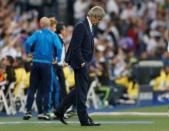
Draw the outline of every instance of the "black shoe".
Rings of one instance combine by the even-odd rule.
[[[60,113],[56,111],[54,113],[55,115],[58,119],[59,120],[64,124],[67,125],[68,124],[64,119],[64,115],[63,115]]]
[[[95,122],[91,123],[82,123],[81,126],[100,126],[102,124],[98,123],[93,123]]]
[[[30,120],[28,119],[32,118],[32,116],[31,112],[26,112],[23,118],[23,120]]]
[[[91,117],[88,117],[88,122],[86,126],[100,126],[102,124],[94,122]],[[83,124],[82,125],[83,127]],[[84,123],[84,125],[85,125],[85,124]]]

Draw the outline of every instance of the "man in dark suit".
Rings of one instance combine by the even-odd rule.
[[[65,98],[61,104],[61,105],[55,113],[55,115],[59,118],[62,123],[67,124],[63,119],[65,111],[73,104],[76,104],[77,108],[77,112],[81,126],[97,126],[101,125],[98,123],[94,123],[93,121],[88,115],[86,107],[87,94],[89,89],[88,65],[91,60],[92,60],[94,47],[94,43],[92,26],[97,24],[101,21],[105,14],[105,12],[103,8],[98,6],[94,6],[96,7],[91,8],[88,13],[86,19],[82,20],[75,26],[70,44],[68,50],[66,54],[65,61],[67,63],[72,67],[73,67],[75,74],[75,89],[72,90],[69,95]]]

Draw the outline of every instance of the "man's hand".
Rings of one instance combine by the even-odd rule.
[[[58,63],[57,60],[55,60],[51,63],[53,64],[57,64]]]
[[[68,66],[68,62],[67,64],[64,60],[63,65],[64,66]]]
[[[32,61],[32,57],[33,57],[31,53],[29,53],[26,58],[27,61]]]

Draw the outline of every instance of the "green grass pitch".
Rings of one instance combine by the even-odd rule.
[[[169,117],[168,115],[164,116],[133,116],[129,115],[121,116],[123,115],[115,116],[105,115],[107,116],[92,116],[93,119],[98,122],[100,122],[103,124],[99,127],[81,127],[76,116],[68,120],[69,124],[70,125],[64,125],[60,123],[60,122],[56,120],[48,121],[40,121],[36,119],[36,117],[28,121],[21,120],[23,119],[19,117],[0,117],[0,131],[169,131]],[[168,106],[160,106],[158,107],[140,108],[132,110],[127,110],[127,112],[163,112],[167,113],[168,111]]]

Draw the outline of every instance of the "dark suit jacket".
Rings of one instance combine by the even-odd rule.
[[[82,63],[85,62],[87,64],[92,60],[94,47],[94,43],[93,36],[90,29],[89,24],[86,17],[86,19],[82,20],[75,26],[72,37],[68,50],[66,54],[65,61],[67,63],[75,69],[76,69],[80,68]]]

